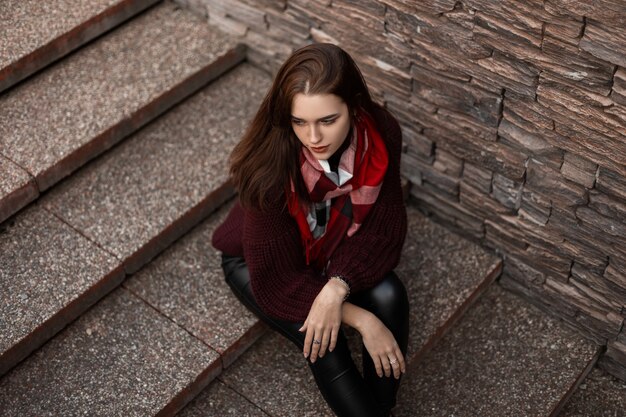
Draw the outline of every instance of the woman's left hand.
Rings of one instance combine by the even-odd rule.
[[[314,363],[318,356],[323,357],[326,352],[327,348],[331,351],[335,348],[339,331],[341,327],[342,319],[342,308],[343,298],[347,291],[342,285],[335,280],[329,280],[319,293],[313,302],[306,320],[303,325],[299,330],[301,332],[306,331],[303,353],[305,358],[311,353],[311,362]],[[322,343],[313,343],[314,340]]]

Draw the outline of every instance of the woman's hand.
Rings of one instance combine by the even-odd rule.
[[[316,297],[310,309],[308,316],[303,325],[299,330],[301,332],[306,331],[303,353],[305,358],[311,354],[310,362],[314,363],[318,356],[323,357],[326,352],[327,348],[331,351],[335,348],[342,321],[342,303],[347,290],[343,285],[335,280],[329,280]],[[317,340],[321,343],[312,343]]]
[[[402,353],[391,331],[384,325],[380,319],[373,314],[371,314],[358,329],[361,334],[364,345],[372,358],[378,376],[383,377],[383,370],[386,377],[390,377],[393,371],[393,375],[397,380],[400,376],[400,372],[405,373],[406,369],[405,361]]]

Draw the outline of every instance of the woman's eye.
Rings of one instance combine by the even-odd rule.
[[[321,123],[325,125],[329,125],[335,122],[336,119],[331,119],[329,120],[322,120]]]
[[[292,120],[292,123],[296,125],[300,126],[304,124],[305,123],[299,120]]]

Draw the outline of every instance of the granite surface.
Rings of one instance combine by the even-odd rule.
[[[0,223],[29,202],[37,198],[39,193],[36,185],[29,174],[11,161],[0,155]]]
[[[155,415],[169,405],[181,392],[185,390],[203,373],[212,370],[213,377],[221,370],[218,354],[124,289],[118,288],[25,361],[0,379],[0,416],[136,416]]]
[[[222,221],[232,204],[228,204],[176,243],[145,267],[125,281],[123,285],[163,314],[215,350],[221,354],[224,367],[227,367],[261,335],[265,328],[252,313],[241,304],[224,281],[224,276],[220,265],[221,257],[218,251],[211,246],[211,238],[213,231]]]
[[[2,358],[0,369],[4,368],[7,351],[22,343],[26,343],[25,339],[33,332],[48,332],[42,326],[65,309],[102,280],[121,280],[123,273],[118,260],[88,240],[50,213],[35,204],[0,226],[0,358]],[[21,345],[20,350],[30,349],[26,353],[38,346]],[[75,317],[66,318],[61,328]]]
[[[407,235],[400,264],[395,271],[405,284],[409,296],[410,308],[410,335],[407,355],[410,360],[422,354],[452,325],[454,321],[481,291],[483,286],[487,285],[494,280],[499,272],[501,260],[477,245],[453,233],[425,217],[414,206],[408,205],[407,210],[409,222]]]
[[[182,410],[177,415],[177,417],[225,417],[229,416],[234,417],[267,417],[268,415],[247,399],[220,381],[216,380],[197,397]]]
[[[626,382],[620,380],[596,367],[589,374],[574,393],[566,405],[558,415],[558,417],[623,417],[626,413]]]
[[[312,374],[302,353],[294,344],[275,331],[271,331],[266,334],[252,347],[218,377],[219,380],[236,391],[270,415],[284,417],[300,416],[307,417],[331,417],[335,415],[325,402],[318,389]]]
[[[219,190],[223,190],[227,179],[227,156],[260,103],[270,81],[265,73],[248,65],[241,65],[173,109],[62,183],[43,198],[45,206],[89,238],[124,261],[150,243],[150,252],[140,261],[133,260],[134,271],[170,242],[164,240],[180,237],[187,229],[172,225],[198,206],[214,207],[222,201],[211,201],[210,197]],[[165,232],[169,238],[158,241]]]
[[[215,29],[210,29],[202,19],[170,2],[164,2],[86,46],[57,64],[43,71],[0,97],[0,148],[3,154],[36,177],[42,190],[61,177],[81,165],[83,161],[71,161],[71,159],[84,159],[94,155],[83,156],[95,147],[108,148],[120,139],[111,134],[110,129],[127,129],[134,116],[188,78],[205,68],[235,46],[235,42]],[[93,143],[94,139],[101,136],[104,143]],[[78,166],[62,167],[58,164],[73,164]]]
[[[35,0],[16,1],[8,0],[0,3],[0,15],[4,17],[0,23],[0,92],[4,91],[38,71],[144,10],[160,0],[90,0],[78,2],[63,0],[54,0],[43,2]]]
[[[0,69],[5,67],[47,44],[94,16],[116,5],[125,2],[121,0],[84,0],[78,3],[66,0],[41,1],[37,0],[3,0],[0,4],[0,40]]]
[[[548,416],[597,356],[598,348],[572,330],[516,296],[493,284],[436,347],[419,362],[410,368],[398,394],[398,406],[394,412],[395,416],[481,416],[485,417],[524,416]]]

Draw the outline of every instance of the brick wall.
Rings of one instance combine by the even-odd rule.
[[[626,152],[626,25],[626,0],[573,1],[569,0],[433,0],[421,2],[406,0],[230,0],[178,0],[208,17],[208,22],[240,37],[250,46],[249,59],[273,72],[293,49],[312,41],[329,41],[341,45],[356,58],[376,99],[382,101],[401,120],[407,150],[403,157],[403,173],[412,183],[411,194],[422,209],[457,231],[500,253],[506,259],[501,285],[519,293],[607,348],[600,365],[626,381]]]

